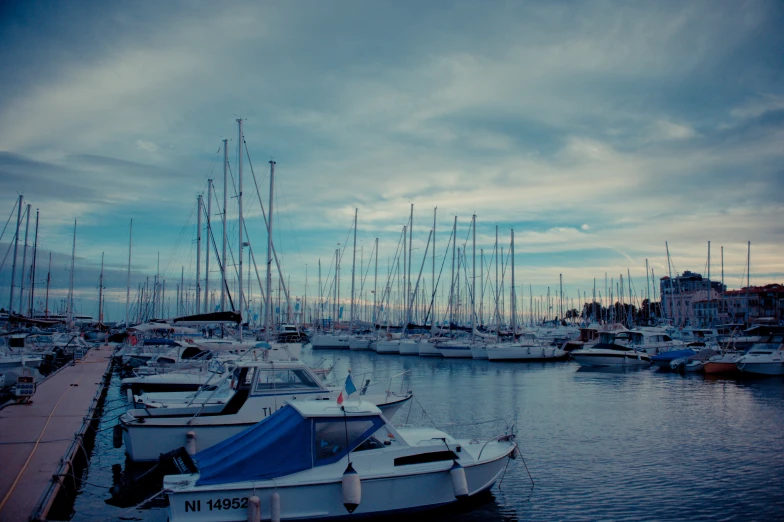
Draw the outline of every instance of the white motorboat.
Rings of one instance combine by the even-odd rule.
[[[487,346],[487,358],[492,361],[542,362],[564,360],[568,357],[569,353],[563,349],[560,345],[551,345],[547,346],[530,340],[524,340],[516,342],[505,342],[493,344]]]
[[[739,358],[736,363],[737,368],[743,373],[762,375],[784,375],[784,334],[775,334],[770,336],[763,342],[754,344],[750,350],[744,355]]]
[[[617,366],[622,367],[647,366],[651,364],[651,358],[646,352],[638,351],[625,345],[614,343],[617,334],[613,332],[601,332],[599,342],[591,347],[579,349],[571,352],[571,357],[582,366],[596,367],[597,366]]]
[[[394,428],[379,409],[365,401],[348,401],[341,406],[327,401],[295,401],[256,425],[212,448],[195,454],[192,461],[183,464],[185,474],[165,476],[163,485],[169,499],[169,521],[249,520],[250,510],[259,509],[263,519],[277,512],[281,520],[315,520],[385,515],[419,511],[450,504],[490,489],[502,474],[516,447],[513,433],[485,441],[455,439],[440,430],[424,428]]]
[[[156,461],[161,454],[182,446],[191,431],[198,450],[205,449],[238,433],[273,413],[288,401],[336,400],[342,390],[327,387],[313,371],[299,360],[293,358],[289,361],[273,360],[246,361],[238,362],[233,374],[231,386],[235,393],[216,411],[200,411],[204,408],[179,407],[132,409],[120,417],[117,430],[121,432],[127,455],[133,462]],[[360,394],[363,399],[380,407],[389,418],[413,396],[410,391],[393,392],[389,386],[384,393],[367,394],[370,379],[360,384]]]
[[[650,355],[656,355],[673,350],[679,350],[684,348],[686,343],[682,341],[671,338],[664,330],[658,329],[641,328],[641,329],[616,333],[614,343],[627,346],[639,352],[644,352]]]

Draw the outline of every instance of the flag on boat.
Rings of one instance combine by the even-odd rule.
[[[343,388],[337,399],[337,404],[342,404],[346,398],[353,393],[357,391],[350,374],[349,372]]]

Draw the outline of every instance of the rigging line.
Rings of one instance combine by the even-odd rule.
[[[166,276],[171,266],[184,243],[184,239],[187,232],[191,227],[193,218],[195,216],[197,203],[194,203],[191,207],[191,211],[187,220],[186,224],[182,226],[175,241],[171,254],[163,271],[162,275]]]
[[[436,280],[435,286],[432,290],[431,301],[427,312],[425,317],[424,324],[426,324],[432,310],[433,311],[436,292],[445,264],[447,257],[447,255],[453,239],[453,233],[450,231],[449,239],[445,251],[446,252],[442,260],[442,264],[439,273],[438,277]]]
[[[14,212],[16,209],[18,203],[18,199],[19,198],[15,199],[14,205],[10,214],[3,229],[2,233],[0,233],[0,241],[2,241],[2,238],[9,224]]]

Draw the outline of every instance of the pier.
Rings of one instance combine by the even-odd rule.
[[[98,421],[97,410],[101,409],[107,381],[110,376],[112,349],[108,345],[90,349],[83,358],[64,367],[38,384],[35,392],[28,403],[13,404],[0,409],[0,460],[2,467],[0,474],[0,520],[46,520],[53,508],[64,502],[61,493],[71,489],[65,499],[69,506],[81,467],[87,463],[88,446],[92,444],[95,426]]]

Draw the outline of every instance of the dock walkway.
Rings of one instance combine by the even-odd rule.
[[[89,411],[103,386],[104,377],[109,368],[112,350],[108,345],[90,349],[83,359],[65,367],[38,385],[31,403],[7,406],[0,411],[0,520],[26,521],[37,515],[45,517],[47,508],[39,506],[45,501],[50,505],[53,500],[52,480],[61,466],[61,459],[70,459],[69,453],[79,446],[72,446],[77,435],[84,431]]]

